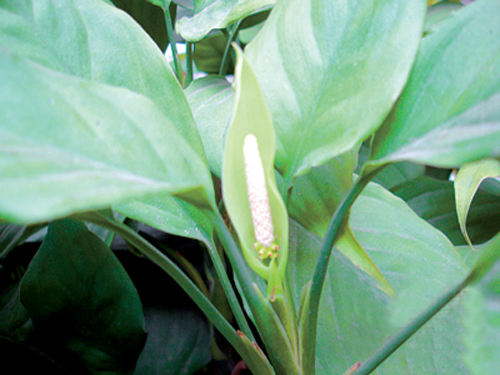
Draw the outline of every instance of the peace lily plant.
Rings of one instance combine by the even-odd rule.
[[[500,278],[500,1],[480,0],[472,2],[409,0],[207,0],[2,0],[0,4],[0,320],[1,363],[11,362],[28,373],[46,366],[52,374],[242,374],[311,375],[318,374],[495,374],[500,366],[499,282]],[[163,56],[168,44],[175,58],[171,64]],[[186,44],[186,54],[177,54],[177,42]],[[178,297],[177,285],[189,299]],[[209,75],[194,79],[199,70]],[[232,85],[225,75],[235,75]]]

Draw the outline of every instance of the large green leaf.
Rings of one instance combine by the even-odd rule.
[[[372,1],[288,0],[277,3],[260,33],[247,47],[245,53],[258,78],[273,120],[277,138],[276,167],[285,178],[287,188],[292,187],[294,177],[347,151],[362,141],[381,124],[405,84],[421,38],[421,32],[425,11],[425,2],[420,0],[401,1],[393,0]]]
[[[267,7],[275,3],[276,0],[206,0],[195,2],[194,8],[195,12],[194,16],[189,18],[185,17],[179,20],[176,24],[176,31],[185,39],[189,41],[198,41],[202,39],[213,29],[222,29],[239,20],[249,15],[260,8]]]
[[[211,359],[209,347],[210,343],[210,333],[205,319],[194,311],[186,309],[166,309],[150,308],[145,311],[146,325],[148,332],[148,341],[138,363],[135,374],[162,375],[188,375],[202,369]]]
[[[445,180],[437,180],[427,177],[418,177],[405,183],[393,189],[393,193],[401,198],[419,215],[445,234],[455,245],[461,245],[466,243],[457,219],[453,182]],[[473,243],[481,243],[488,240],[500,230],[500,199],[495,195],[485,190],[481,186],[472,204],[468,217],[468,232]]]
[[[353,183],[353,171],[356,165],[356,157],[351,155],[357,151],[353,150],[317,168],[313,168],[309,174],[300,176],[296,180],[289,206],[290,216],[306,228],[321,237],[325,235],[327,228],[336,209]],[[348,222],[335,246],[349,259],[378,282],[380,287],[389,294],[393,293],[391,288],[377,267],[363,249],[355,237]]]
[[[200,134],[211,171],[220,178],[222,174],[222,162],[225,142],[225,138],[231,117],[234,100],[234,92],[228,81],[221,77],[213,76],[209,76],[193,81],[185,92]]]
[[[132,370],[145,343],[144,320],[140,299],[134,286],[122,266],[107,247],[79,221],[65,220],[50,224],[48,233],[40,249],[32,261],[21,283],[21,302],[27,309],[38,329],[46,335],[45,340],[51,341],[56,348],[63,351],[94,374],[117,374]]]
[[[151,100],[130,91],[82,80],[26,62],[3,50],[0,54],[0,99],[0,111],[4,119],[0,128],[0,166],[2,177],[0,184],[2,192],[0,207],[2,217],[21,222],[33,222],[64,216],[73,212],[108,206],[126,199],[152,193],[166,192],[183,194],[191,189],[205,186],[206,191],[210,191],[211,185],[205,161],[193,150],[169,119],[162,115]]]
[[[499,155],[498,144],[500,140],[500,41],[500,3],[495,0],[482,0],[464,7],[449,18],[438,25],[422,42],[417,59],[408,83],[396,106],[382,127],[377,132],[373,141],[371,158],[374,164],[405,160],[410,160],[438,166],[454,167],[483,157]]]
[[[152,193],[178,193],[190,201],[206,204],[212,194],[212,186],[202,147],[187,101],[161,53],[140,27],[127,15],[108,4],[95,0],[79,4],[69,0],[58,0],[57,2],[41,1],[3,2],[0,8],[0,43],[3,47],[1,58],[1,89],[0,111],[4,119],[0,131],[2,136],[0,141],[3,195],[2,216],[10,220],[29,222],[64,216],[72,212],[108,206],[132,198]],[[124,87],[143,95],[108,86],[101,83]],[[112,20],[113,28],[106,26]]]
[[[180,236],[199,240],[203,242],[208,246],[214,247],[212,233],[213,235],[213,225],[203,213],[203,212],[192,205],[180,199],[165,194],[161,195],[157,195],[116,205],[114,208],[125,216],[130,217],[142,222],[162,231]]]
[[[363,361],[405,322],[413,317],[450,286],[465,276],[467,270],[454,248],[443,235],[413,213],[405,203],[377,185],[370,183],[352,207],[351,222],[355,235],[396,291],[397,297],[394,301],[375,287],[374,282],[337,251],[333,253],[320,308],[317,354],[317,374],[342,373],[358,361]],[[460,339],[462,310],[458,299],[441,312],[382,365],[378,370],[378,374],[413,374],[418,368],[418,373],[467,374],[463,364],[457,359],[464,350]],[[302,287],[309,279],[315,264],[319,239],[295,223],[291,228],[289,276],[294,287],[297,301]]]
[[[471,247],[472,245],[466,227],[466,223],[472,201],[482,181],[487,178],[496,177],[500,176],[500,162],[495,159],[485,159],[466,164],[458,172],[454,183],[456,202],[458,220],[460,224],[460,228],[466,240]]]
[[[0,5],[0,44],[26,59],[32,60],[53,69],[85,79],[127,88],[147,96],[157,104],[160,111],[182,122],[184,127],[178,128],[194,147],[202,147],[194,132],[190,131],[194,126],[180,87],[162,53],[140,26],[127,14],[99,0],[90,0],[83,2],[72,0],[4,0]]]
[[[485,278],[486,280],[480,286],[474,287],[468,290],[467,297],[465,301],[466,314],[464,318],[464,323],[466,330],[464,336],[465,345],[467,349],[464,360],[472,375],[495,373],[498,369],[500,365],[500,352],[498,344],[500,337],[500,315],[498,303],[499,293],[498,287],[500,274],[498,264]]]

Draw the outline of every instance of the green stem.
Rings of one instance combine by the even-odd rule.
[[[255,319],[257,327],[270,354],[271,358],[278,371],[281,369],[288,375],[298,374],[298,370],[291,345],[290,338],[286,335],[286,331],[282,323],[266,298],[261,295],[257,285],[252,278],[247,264],[240,250],[226,226],[223,219],[218,211],[207,211],[206,213],[210,220],[214,223],[217,234],[225,250],[239,284]]]
[[[226,75],[228,66],[229,64],[229,60],[231,49],[231,45],[234,41],[236,38],[238,34],[243,20],[238,20],[240,21],[237,21],[228,37],[228,40],[226,44],[222,60],[221,66],[219,71],[219,75],[224,76]]]
[[[302,369],[304,374],[314,375],[315,371],[315,352],[316,346],[317,324],[321,294],[327,272],[329,259],[333,250],[333,247],[341,231],[340,230],[351,207],[356,199],[373,177],[385,167],[385,165],[369,173],[360,175],[337,208],[334,214],[324,237],[312,279],[310,291],[307,297],[306,306],[308,306],[308,311],[304,319],[304,326],[299,329],[307,333],[302,336],[301,354],[302,352]]]
[[[193,43],[187,41],[186,46],[186,67],[187,71],[186,84],[186,88],[193,80],[193,58],[192,53]]]
[[[365,375],[369,374],[374,370],[382,363],[407,340],[457,295],[461,292],[461,291],[468,283],[468,278],[438,298],[427,310],[412,321],[408,325],[404,327],[383,344],[373,355],[364,362],[361,365],[352,375]]]
[[[181,271],[178,266],[161,252],[142,237],[126,225],[104,216],[96,212],[90,212],[74,215],[75,218],[90,222],[111,230],[119,235],[166,272],[172,277],[183,290],[187,293],[209,320],[238,352],[246,362],[249,367],[253,367],[253,372],[258,373],[260,366],[255,363],[255,359],[251,358],[247,348],[236,331],[216,308],[195,285],[192,280]]]
[[[183,79],[183,74],[181,65],[180,60],[176,46],[175,38],[171,16],[169,8],[169,4],[167,4],[165,8],[165,19],[167,30],[168,39],[171,47],[173,57],[174,67],[175,72],[178,80],[182,87]]]

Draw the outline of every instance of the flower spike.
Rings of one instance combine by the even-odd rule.
[[[274,258],[278,257],[277,249],[280,247],[274,243],[274,229],[264,172],[256,138],[253,134],[249,134],[245,137],[243,151],[244,155],[246,179],[251,212],[256,242],[254,245],[259,254],[259,259]]]

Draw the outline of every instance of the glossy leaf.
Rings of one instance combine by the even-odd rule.
[[[258,255],[254,248],[256,242],[251,214],[246,182],[245,167],[243,152],[244,139],[248,134],[252,134],[256,137],[264,171],[274,229],[275,241],[280,247],[279,251],[278,266],[281,274],[283,274],[287,259],[288,245],[288,215],[275,181],[274,168],[275,143],[273,126],[258,83],[252,70],[240,50],[237,49],[238,58],[235,77],[235,106],[233,112],[232,121],[228,131],[225,149],[223,171],[223,192],[226,208],[242,245],[246,259],[251,264],[255,264],[254,270],[267,281],[269,269],[261,261],[257,259]]]
[[[372,146],[371,159],[375,165],[397,161],[408,160],[443,167],[457,167],[465,163],[485,157],[499,155],[498,144],[500,140],[500,93],[500,24],[496,21],[500,16],[500,3],[495,0],[484,0],[468,5],[437,26],[433,32],[423,39],[410,79],[395,108],[375,136]]]
[[[203,242],[208,246],[214,246],[212,234],[213,232],[213,225],[201,211],[192,205],[174,197],[164,194],[132,201],[127,203],[116,205],[115,209],[124,215],[132,218],[162,231],[183,237],[195,239]]]
[[[29,7],[30,2],[2,2],[0,42],[5,48],[2,53],[1,97],[0,106],[4,119],[1,130],[2,167],[4,200],[1,204],[4,218],[25,222],[32,222],[63,216],[75,211],[105,207],[132,198],[159,192],[180,193],[188,200],[206,205],[213,190],[198,133],[192,131],[195,125],[181,90],[161,53],[140,27],[121,11],[100,1],[90,1],[78,6],[67,0],[59,0],[57,6],[48,1],[38,1],[36,7]],[[115,34],[100,32],[109,20],[113,20]],[[134,55],[112,54],[120,46]],[[139,93],[103,85],[99,82],[124,87]]]
[[[405,203],[377,185],[370,183],[352,207],[351,224],[356,237],[396,291],[397,298],[393,300],[378,289],[372,279],[358,269],[338,251],[333,253],[320,307],[317,354],[317,374],[343,373],[357,361],[363,361],[405,322],[413,317],[450,286],[465,277],[467,270],[453,247],[443,235],[414,214]],[[456,360],[464,350],[460,339],[462,311],[458,299],[441,312],[392,356],[377,370],[379,374],[411,374],[415,371],[426,373],[440,373],[467,374],[463,362]],[[289,276],[295,292],[296,303],[298,303],[301,289],[308,281],[314,266],[320,239],[294,223],[291,228]],[[442,327],[455,327],[452,333]]]
[[[72,220],[53,222],[42,246],[33,259],[21,283],[21,301],[28,311],[38,328],[50,335],[50,340],[55,339],[67,353],[94,374],[117,373],[133,370],[145,342],[144,321],[140,300],[136,290],[126,272],[110,250],[95,235],[88,231],[84,223]]]
[[[453,182],[433,179],[428,177],[419,177],[393,189],[393,193],[401,198],[421,217],[445,234],[453,244],[458,245],[467,244],[461,231],[457,217]],[[487,191],[481,186],[472,203],[468,217],[468,233],[474,243],[482,243],[488,240],[500,230],[500,200],[497,196]]]
[[[225,142],[225,138],[230,121],[234,102],[234,92],[228,81],[221,77],[212,76],[209,76],[196,80],[184,91],[189,103],[200,134],[211,171],[220,178],[222,174],[222,161]]]
[[[193,17],[189,18],[185,17],[180,19],[176,24],[176,30],[184,39],[194,42],[201,40],[213,29],[222,29],[247,16],[258,9],[272,5],[277,0],[209,0],[195,3],[195,13]]]
[[[276,167],[284,177],[287,188],[291,187],[295,176],[302,174],[351,149],[370,135],[382,122],[405,84],[420,41],[426,4],[419,0],[403,1],[387,0],[374,2],[366,1],[322,1],[290,0],[277,3],[260,33],[246,48],[245,53],[258,78],[273,120],[277,138]]]
[[[3,178],[0,183],[2,194],[0,209],[3,218],[23,222],[34,222],[64,216],[73,212],[105,207],[129,198],[139,197],[146,194],[165,192],[188,195],[192,189],[200,189],[204,185],[209,192],[211,185],[205,163],[176,130],[174,125],[157,110],[152,101],[130,91],[81,80],[36,66],[7,53],[0,55],[2,91],[0,109],[5,119],[0,129],[0,167]],[[201,203],[209,201],[201,196]],[[26,111],[27,101],[30,105]]]
[[[495,159],[484,159],[479,161],[466,164],[458,172],[454,183],[457,214],[461,230],[468,244],[472,246],[466,227],[467,218],[472,201],[482,181],[487,178],[500,176],[500,162]]]

